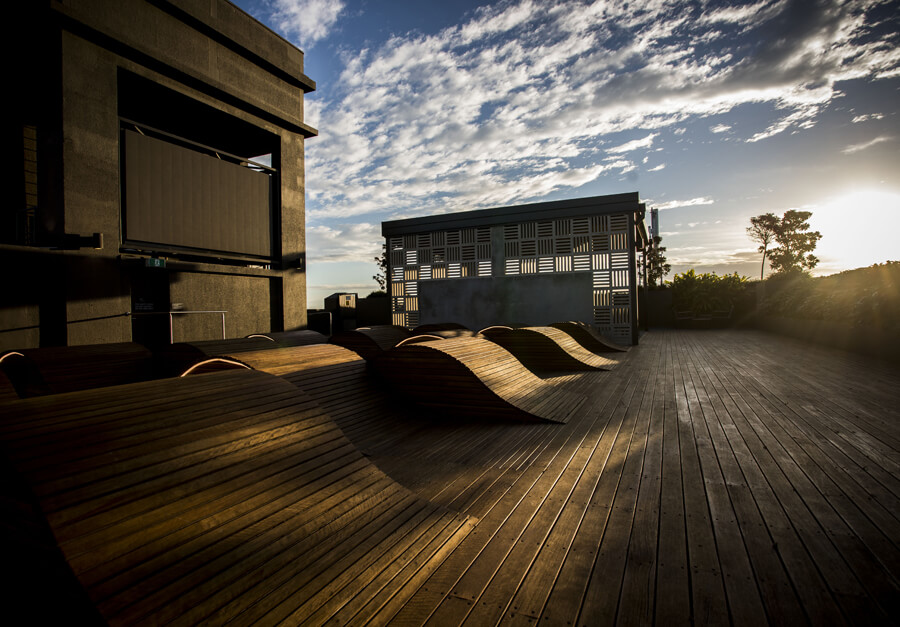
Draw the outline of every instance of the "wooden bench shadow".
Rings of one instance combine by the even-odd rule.
[[[510,352],[530,370],[535,373],[556,372],[572,372],[590,370],[606,370],[616,366],[615,361],[586,349],[565,332],[553,327],[525,327],[512,329],[498,328],[487,329],[482,332],[487,338]]]
[[[311,620],[361,623],[412,594],[422,574],[431,572],[468,532],[474,521],[417,497],[366,460],[318,404],[288,381],[259,371],[238,370],[28,399],[0,406],[0,442],[6,463],[42,513],[66,564],[102,618],[111,624],[193,622],[237,620],[242,623]]]

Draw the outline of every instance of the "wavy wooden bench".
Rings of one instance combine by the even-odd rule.
[[[229,369],[255,369],[277,375],[292,383],[316,400],[341,427],[354,442],[369,438],[377,432],[380,439],[391,439],[390,430],[400,414],[385,383],[373,375],[367,362],[357,352],[332,344],[319,344],[221,356],[198,362],[184,373],[190,375]]]
[[[525,328],[507,329],[499,328],[487,329],[482,332],[487,338],[509,351],[529,369],[536,372],[600,370],[614,367],[616,362],[587,350],[566,333],[553,327],[527,327]]]
[[[29,397],[103,387],[146,380],[152,377],[152,354],[145,346],[135,343],[112,343],[106,344],[28,349],[7,352],[0,356],[0,366],[14,386],[20,396]]]
[[[366,362],[357,353],[333,344],[317,344],[288,347],[277,347],[272,349],[240,352],[228,352],[200,361],[186,369],[182,374],[200,374],[207,371],[203,368],[207,362],[222,361],[222,369],[238,369],[243,368],[257,370],[280,376],[302,371],[308,371],[319,367],[351,362],[357,363],[365,370]]]
[[[339,333],[332,336],[329,341],[333,344],[344,347],[357,353],[368,361],[376,359],[385,352],[413,334],[403,327],[388,325],[365,327],[354,330]]]
[[[436,331],[445,331],[466,330],[470,330],[462,324],[451,322],[445,322],[443,323],[435,323],[420,325],[411,330],[413,334],[419,334],[428,333]]]
[[[257,371],[239,370],[29,399],[0,406],[0,446],[42,510],[64,560],[103,619],[111,624],[288,623],[328,621],[362,624],[396,596],[410,595],[420,577],[434,569],[471,528],[473,521],[416,497],[366,460],[316,402],[283,379]]]
[[[629,351],[630,347],[617,344],[609,340],[591,326],[581,322],[562,322],[560,323],[554,323],[549,326],[559,329],[568,334],[587,350],[597,353],[616,352],[624,352]]]
[[[263,338],[271,340],[279,347],[296,346],[326,343],[328,339],[320,333],[312,330],[305,329],[299,330],[280,332],[272,332],[253,334],[247,336],[247,338]]]
[[[459,414],[534,420],[539,419],[564,423],[585,401],[583,396],[570,393],[551,383],[544,382],[527,369],[512,354],[493,342],[480,338],[457,338],[398,346],[386,353],[376,362],[379,370],[395,391],[422,404]]]
[[[296,332],[290,332],[285,341],[278,338],[279,334],[257,334],[243,338],[175,343],[160,350],[157,354],[157,368],[163,376],[177,376],[193,365],[205,359],[226,355],[234,355],[257,351],[272,350],[289,346],[320,344],[327,342],[327,338],[318,332],[307,330]]]

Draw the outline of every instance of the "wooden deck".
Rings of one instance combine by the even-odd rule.
[[[476,527],[393,618],[397,624],[685,625],[690,624],[885,624],[900,620],[900,402],[900,370],[850,354],[814,347],[764,333],[731,331],[659,331],[646,334],[613,371],[575,374],[553,380],[571,390],[590,394],[590,403],[564,425],[493,424],[436,422],[423,429],[427,416],[400,417],[376,430],[348,429],[348,435],[388,474],[427,499],[480,519]]]
[[[588,398],[563,424],[441,417],[382,394],[358,358],[283,375],[319,403],[366,459],[416,496],[466,517],[475,526],[435,553],[426,567],[382,560],[329,600],[328,613],[335,624],[459,625],[672,625],[893,624],[900,614],[900,369],[855,355],[808,345],[756,331],[655,331],[642,336],[640,345],[619,356],[617,368],[548,378],[544,382]],[[255,617],[267,624],[277,622],[284,598],[270,605],[260,596]],[[290,624],[322,624],[325,615],[296,613],[289,617]],[[330,367],[341,370],[340,395],[330,383]],[[250,614],[234,614],[234,624],[250,624]]]

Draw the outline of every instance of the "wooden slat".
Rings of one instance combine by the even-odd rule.
[[[397,326],[384,325],[384,326],[363,327],[358,329],[339,333],[332,336],[329,341],[333,344],[344,347],[357,353],[368,361],[379,358],[384,352],[389,350],[403,340],[414,335],[408,329]]]
[[[551,383],[545,383],[528,371],[511,354],[491,342],[477,338],[461,338],[400,346],[385,354],[378,362],[379,368],[397,393],[413,398],[419,403],[471,415],[490,415],[517,418],[535,418],[563,422],[585,402],[583,396],[573,394]]]
[[[300,330],[291,332],[256,334],[243,338],[236,338],[175,343],[160,350],[156,355],[158,371],[164,376],[177,376],[183,373],[191,366],[207,358],[229,356],[237,360],[239,355],[250,352],[261,352],[299,346],[317,345],[326,343],[326,337],[318,332],[307,330]]]
[[[21,444],[15,462],[39,480],[36,487],[60,533],[78,536],[62,545],[80,550],[73,561],[86,584],[102,597],[98,606],[120,618],[178,624],[219,621],[303,624],[637,624],[890,624],[899,615],[900,581],[900,370],[895,366],[754,331],[650,331],[608,371],[585,371],[544,379],[521,377],[521,363],[498,358],[476,338],[439,340],[398,349],[433,353],[454,366],[414,353],[408,379],[392,388],[357,354],[336,346],[309,346],[285,359],[261,350],[256,367],[285,370],[274,388],[229,381],[235,416],[217,419],[216,405],[178,413],[190,398],[222,395],[210,382],[236,373],[197,376],[189,395],[169,386],[152,422],[141,418],[141,395],[80,392],[92,408],[74,414],[48,397],[6,403],[0,430]],[[509,413],[478,396],[473,380],[488,382],[532,411],[565,411],[566,423],[483,419]],[[118,453],[111,475],[90,448],[90,440],[110,431],[114,411],[123,413],[110,449]],[[299,412],[304,425],[284,426],[297,387],[315,401]],[[408,402],[416,380],[434,384],[429,406]],[[155,539],[129,539],[135,520],[144,518]],[[345,432],[332,434],[328,419],[316,419],[316,407],[327,409]],[[182,496],[157,510],[153,496],[158,489]],[[79,539],[95,521],[110,532],[105,546],[98,534]],[[42,446],[61,462],[60,470],[40,466]],[[118,552],[118,559],[98,562],[92,553],[107,546]],[[170,448],[179,429],[202,440]],[[77,496],[83,484],[104,486],[92,499]],[[105,503],[103,495],[128,489],[129,496]],[[13,410],[24,402],[32,408],[28,415]],[[298,550],[313,564],[293,560]],[[347,464],[345,454],[366,451]]]
[[[895,406],[898,373],[826,352],[808,360],[804,346],[784,347],[778,339],[758,333],[712,332],[648,333],[612,373],[583,374],[557,381],[560,387],[613,394],[610,405],[586,404],[548,439],[546,451],[515,472],[472,465],[494,453],[457,465],[448,447],[441,466],[415,465],[413,453],[403,453],[418,490],[481,517],[478,527],[395,616],[397,622],[419,624],[658,624],[737,623],[760,624],[883,622],[896,615],[898,549],[895,530],[900,502],[890,470],[899,453],[893,443],[899,428],[887,420]],[[819,399],[805,391],[805,377],[836,379],[839,372],[844,383]],[[427,432],[410,433],[403,450],[430,449],[448,436]],[[870,397],[853,400],[858,381]],[[807,370],[778,367],[797,359]],[[580,385],[602,375],[603,386]],[[485,431],[482,441],[486,446],[494,436]],[[403,480],[403,460],[394,466]],[[381,456],[401,449],[386,447]]]
[[[28,349],[12,351],[0,358],[3,370],[23,397],[62,393],[146,380],[152,377],[152,354],[148,349],[138,343],[112,343],[106,344]]]
[[[614,352],[626,352],[630,347],[621,345],[613,342],[601,334],[593,326],[580,322],[560,322],[550,324],[549,326],[556,328],[568,334],[587,350],[598,354]]]
[[[106,621],[114,625],[146,622],[179,624],[279,616],[294,623],[304,613],[330,615],[357,597],[382,606],[399,592],[378,577],[383,571],[404,572],[411,563],[426,577],[472,526],[468,519],[417,497],[368,462],[315,402],[287,381],[259,371],[241,370],[15,401],[0,407],[0,447],[40,504],[66,562]],[[73,447],[60,449],[59,428]],[[424,556],[417,543],[430,547]]]

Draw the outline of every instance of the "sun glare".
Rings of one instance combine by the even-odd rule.
[[[821,261],[815,270],[815,274],[827,274],[866,266],[891,260],[900,260],[900,193],[871,190],[855,190],[808,208],[814,213],[810,220],[811,229],[821,231],[822,237],[815,252]]]

